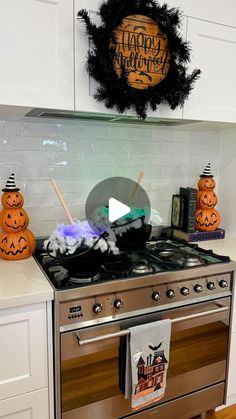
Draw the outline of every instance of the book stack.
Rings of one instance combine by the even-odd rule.
[[[195,220],[196,216],[197,200],[197,189],[188,187],[186,188],[181,187],[180,190],[180,196],[182,196],[184,200],[184,208],[183,221],[183,225],[182,230],[189,233],[190,232],[194,232],[195,230],[195,226],[196,222]]]
[[[172,226],[183,231],[187,233],[195,231],[195,221],[197,201],[197,189],[191,188],[185,188],[181,187],[179,195],[173,195],[172,202]]]

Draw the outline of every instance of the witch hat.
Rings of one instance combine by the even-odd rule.
[[[213,177],[213,176],[211,172],[211,163],[208,163],[203,172],[201,176],[200,174],[200,177]]]
[[[13,172],[9,177],[7,181],[6,186],[4,189],[1,190],[4,192],[6,192],[19,191],[20,189],[16,187],[15,180],[15,176]]]

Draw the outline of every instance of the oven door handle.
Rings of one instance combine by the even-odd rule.
[[[83,346],[89,344],[95,343],[114,338],[126,336],[130,334],[130,329],[125,329],[127,330],[122,330],[118,332],[103,335],[88,339],[82,339],[79,333],[80,332],[75,332],[75,333],[78,343],[79,346]],[[229,307],[224,306],[220,305],[222,304],[216,303],[220,308],[190,315],[171,319],[171,323],[177,323],[194,319],[224,312],[229,310]]]

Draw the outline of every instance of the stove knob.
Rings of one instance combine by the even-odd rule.
[[[120,299],[118,299],[114,301],[114,307],[118,310],[122,308],[123,306],[123,301]]]
[[[159,292],[155,291],[154,293],[153,291],[152,298],[153,300],[157,302],[158,301],[160,300],[161,296],[161,294]]]
[[[220,287],[223,288],[227,288],[228,286],[228,285],[227,281],[223,280],[222,279],[219,283]]]
[[[209,290],[213,290],[217,287],[215,287],[215,283],[213,282],[208,282],[207,287]]]
[[[203,287],[200,285],[198,284],[194,286],[194,291],[197,293],[199,293],[203,292]]]
[[[173,289],[169,289],[167,292],[167,297],[170,298],[174,298],[175,297],[175,293]]]
[[[97,314],[97,315],[102,313],[103,308],[101,304],[98,303],[94,305],[93,308],[94,313]]]
[[[190,293],[189,289],[187,287],[183,287],[182,289],[181,287],[181,294],[185,296],[189,295]]]

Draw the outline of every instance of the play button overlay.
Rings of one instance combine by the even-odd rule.
[[[143,187],[136,182],[128,178],[122,177],[111,177],[97,184],[91,191],[88,196],[85,207],[86,217],[90,225],[97,234],[101,234],[106,231],[109,232],[113,231],[115,234],[118,227],[120,231],[129,229],[133,225],[132,223],[136,222],[136,227],[144,222],[148,225],[151,210],[149,197]]]
[[[118,220],[131,212],[131,208],[119,201],[114,198],[110,198],[109,201],[109,221],[112,223]]]

